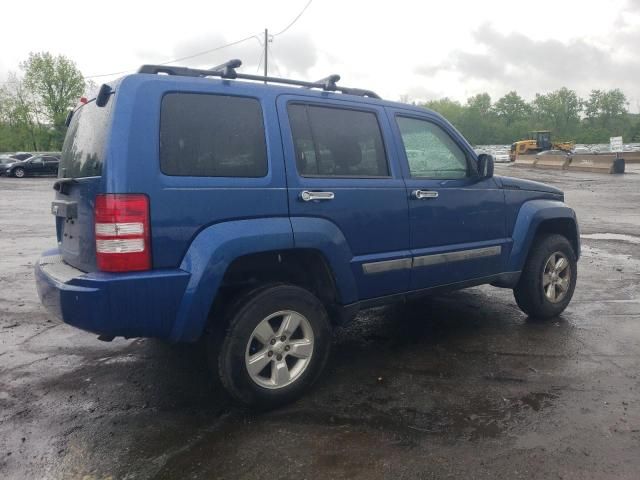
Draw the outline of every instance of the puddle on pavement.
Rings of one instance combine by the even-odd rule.
[[[498,395],[491,398],[471,399],[460,405],[447,405],[424,409],[415,406],[407,407],[397,407],[386,405],[384,401],[375,402],[370,400],[352,404],[345,408],[330,409],[319,406],[285,409],[259,416],[248,415],[230,419],[230,423],[236,427],[248,424],[261,424],[279,430],[303,430],[308,426],[331,428],[368,429],[392,432],[403,437],[419,437],[423,435],[444,435],[459,440],[471,441],[499,437],[520,425],[529,422],[528,416],[539,413],[544,409],[552,406],[554,401],[560,395],[550,392],[530,392],[525,394],[512,396],[505,398]]]
[[[592,234],[582,234],[581,237],[582,239],[601,240],[605,240],[618,241],[636,244],[640,244],[640,237],[631,235],[610,233],[596,233]]]
[[[640,260],[634,259],[631,253],[612,253],[607,250],[602,249],[585,245],[582,245],[581,250],[583,256],[595,259],[599,259],[603,262],[609,262],[608,266],[617,266],[621,264],[628,267],[640,265]]]
[[[532,392],[520,398],[519,401],[524,405],[529,407],[533,410],[537,412],[543,408],[551,405],[552,401],[558,397],[558,395],[553,393],[545,392]]]

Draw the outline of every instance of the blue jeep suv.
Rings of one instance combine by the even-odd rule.
[[[314,83],[238,73],[239,60],[208,70],[150,65],[101,88],[96,98],[70,113],[52,210],[56,223],[58,246],[44,253],[35,267],[40,301],[65,322],[109,340],[115,337],[155,337],[177,342],[207,341],[213,368],[232,396],[248,406],[274,406],[294,399],[318,377],[329,355],[332,328],[352,318],[360,309],[425,294],[484,284],[513,289],[518,306],[532,318],[552,318],[566,309],[575,289],[580,244],[576,216],[558,189],[535,182],[493,175],[493,157],[476,154],[460,133],[440,115],[422,108],[381,100],[374,92],[337,85],[338,75]]]

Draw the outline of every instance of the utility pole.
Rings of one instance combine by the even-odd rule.
[[[267,83],[266,78],[268,74],[268,29],[265,28],[264,33],[264,75],[265,79],[264,83],[266,84]]]

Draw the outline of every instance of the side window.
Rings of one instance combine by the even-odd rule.
[[[324,107],[294,103],[288,106],[288,110],[296,156],[296,162],[298,173],[303,176],[340,177],[389,177],[389,172],[387,159],[377,118],[375,113],[330,107]]]
[[[160,164],[163,174],[178,176],[237,177],[264,177],[268,170],[264,125],[261,107],[257,99],[218,95],[182,93],[171,93],[164,96],[161,108],[160,137]]]
[[[442,128],[430,122],[413,118],[398,116],[396,118],[408,160],[410,172],[412,177],[443,179],[457,179],[466,177],[468,173],[468,165],[465,153],[460,148]]]

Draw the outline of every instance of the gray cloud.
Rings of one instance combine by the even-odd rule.
[[[261,56],[262,48],[256,39],[250,39],[238,44],[220,49],[216,49],[237,39],[228,39],[218,33],[199,34],[177,43],[171,51],[161,51],[153,49],[139,49],[134,52],[140,63],[164,63],[173,59],[178,59],[175,64],[197,68],[208,68],[222,63],[233,58],[240,58],[243,62],[243,70],[254,73]],[[183,59],[209,50],[214,50],[207,53],[190,58]]]
[[[640,11],[640,0],[627,0],[626,10],[631,11]]]
[[[495,78],[496,73],[503,74],[505,67],[499,60],[493,57],[485,55],[463,52],[457,52],[455,56],[454,65],[457,69],[467,72],[472,72],[475,77],[488,80]]]
[[[621,61],[614,57],[614,49],[593,45],[582,39],[575,39],[566,43],[555,40],[534,40],[519,33],[502,34],[487,23],[474,32],[474,40],[485,49],[485,53],[479,54],[456,50],[445,63],[438,65],[424,66],[416,69],[416,73],[423,75],[433,75],[443,71],[454,72],[464,79],[472,79],[484,81],[493,85],[500,84],[505,90],[516,89],[527,95],[540,91],[566,86],[582,91],[594,88],[621,87],[634,90],[634,96],[638,91],[637,79],[640,74],[640,60],[636,46],[640,36],[636,31],[622,31],[613,35],[616,51],[624,51],[631,56],[631,60]]]
[[[314,44],[309,35],[302,33],[291,32],[290,34],[277,37],[274,38],[271,46],[274,59],[278,67],[289,72],[305,76],[308,70],[314,66],[318,59],[318,53]]]
[[[318,59],[318,53],[309,35],[292,32],[285,36],[274,38],[270,45],[269,74],[296,74],[303,75],[314,66]],[[256,73],[259,62],[263,62],[263,54],[264,48],[261,43],[263,39],[248,39],[241,43],[192,58],[176,62],[177,64],[189,66],[196,68],[208,68],[234,58],[240,58],[243,63],[241,70],[248,73]],[[230,43],[235,39],[230,40],[217,33],[208,33],[195,36],[178,43],[171,52],[161,52],[154,50],[136,50],[136,56],[140,59],[140,63],[163,63],[173,58],[178,59],[189,56]],[[258,71],[262,72],[262,65]]]
[[[426,101],[439,99],[445,97],[446,93],[442,91],[433,89],[420,85],[415,85],[408,88],[405,94],[408,98],[403,100],[410,102],[414,100],[421,101]]]
[[[216,32],[210,32],[203,34],[199,34],[186,40],[181,41],[176,44],[173,50],[173,56],[177,58],[189,56],[199,52],[217,47],[229,43],[229,40],[224,38],[225,37]]]

